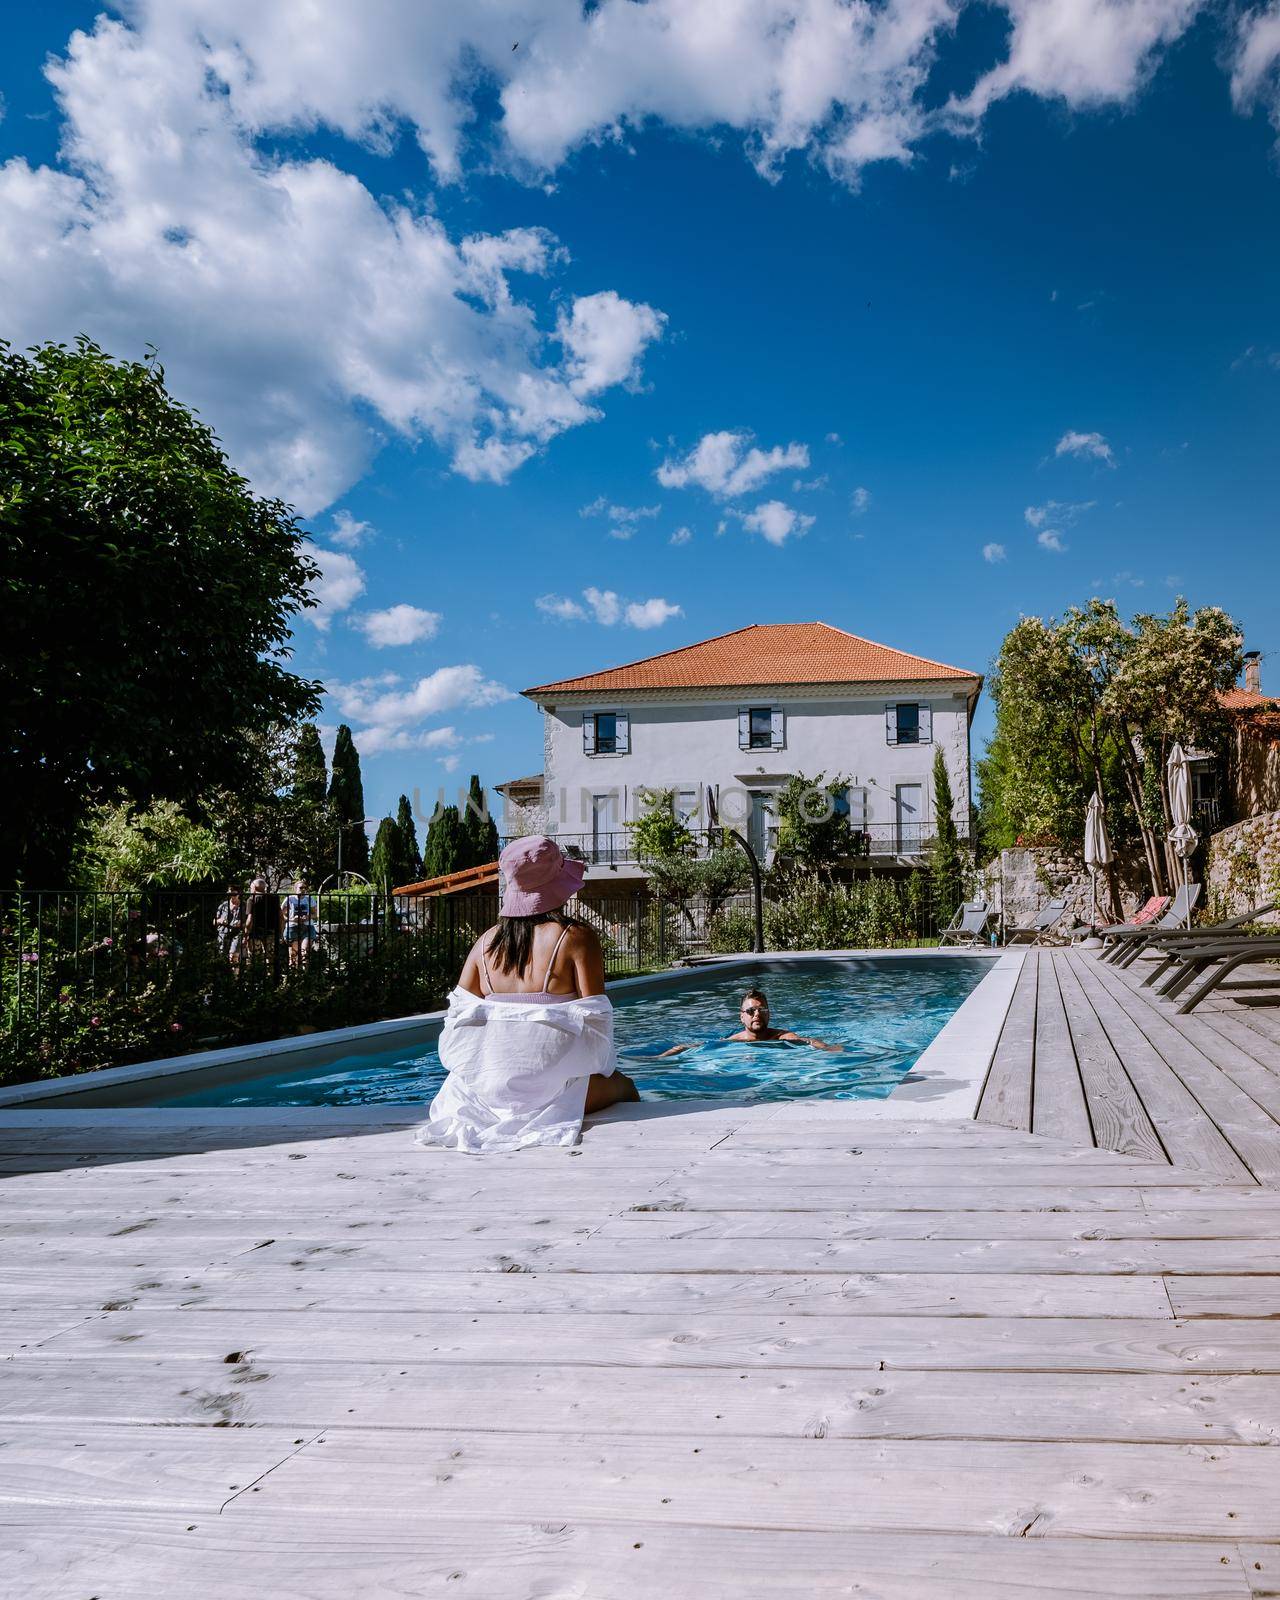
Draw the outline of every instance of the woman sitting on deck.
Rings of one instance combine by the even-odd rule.
[[[475,942],[451,995],[438,1052],[449,1073],[416,1137],[422,1144],[441,1144],[472,1153],[514,1150],[530,1144],[571,1145],[578,1137],[583,1116],[623,1100],[640,1099],[633,1081],[618,1070],[613,1038],[613,1007],[604,993],[603,955],[596,933],[561,909],[582,884],[584,864],[567,859],[551,838],[536,836],[511,841],[500,855],[500,867],[505,884],[498,922]]]

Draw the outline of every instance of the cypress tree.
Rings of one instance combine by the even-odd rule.
[[[343,829],[342,846],[343,869],[367,876],[369,871],[369,849],[367,837],[361,824],[365,814],[365,806],[359,758],[349,726],[342,724],[337,731],[328,797],[334,816],[335,826]]]
[[[400,835],[402,854],[401,863],[403,875],[398,881],[404,883],[417,880],[420,875],[422,864],[412,808],[408,797],[402,793],[399,799],[396,820]]]
[[[292,791],[295,798],[320,808],[326,801],[327,783],[326,763],[318,730],[315,723],[308,721],[300,725],[295,746]]]
[[[379,824],[372,852],[369,871],[370,881],[379,892],[386,894],[405,881],[401,874],[403,843],[399,827],[394,819],[386,817]]]
[[[953,816],[953,797],[947,765],[941,746],[935,749],[932,774],[934,795],[935,833],[929,852],[929,869],[932,885],[935,918],[939,928],[946,926],[953,918],[961,900],[963,869],[958,832]]]
[[[423,852],[422,872],[425,879],[439,877],[459,870],[470,863],[465,858],[467,842],[462,821],[456,806],[447,806],[439,809],[429,825]]]
[[[486,865],[497,860],[499,853],[498,832],[495,824],[487,809],[484,791],[480,785],[478,774],[471,777],[465,815],[462,820],[465,842],[466,866]]]

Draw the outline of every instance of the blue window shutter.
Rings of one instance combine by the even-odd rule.
[[[895,703],[886,706],[885,718],[886,726],[886,741],[888,745],[894,746],[898,743],[897,722],[897,708]]]
[[[922,704],[918,706],[919,728],[919,742],[926,744],[932,742],[932,730],[931,725],[932,715],[930,706]]]
[[[780,749],[784,747],[785,722],[785,711],[780,708],[773,708],[771,714],[771,748]]]
[[[740,709],[738,715],[738,740],[739,748],[744,750],[750,747],[750,716],[749,709]]]
[[[595,714],[588,712],[583,714],[583,748],[585,754],[594,755],[596,751],[596,733]]]
[[[615,752],[619,754],[630,753],[630,725],[629,712],[619,710],[616,714],[616,735]]]

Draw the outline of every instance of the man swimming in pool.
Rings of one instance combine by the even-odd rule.
[[[839,1053],[842,1047],[784,1029],[770,1027],[770,1013],[766,996],[759,989],[751,988],[743,998],[739,1015],[742,1026],[739,1031],[728,1036],[728,1042],[803,1044],[816,1048]],[[672,1056],[697,1047],[696,1042],[676,1045],[662,1052],[660,1056]]]

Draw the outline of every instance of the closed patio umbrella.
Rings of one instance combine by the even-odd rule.
[[[1097,872],[1112,862],[1113,854],[1106,827],[1103,803],[1099,790],[1095,790],[1086,811],[1084,840],[1084,861],[1091,874],[1092,893],[1091,924],[1096,924],[1097,892]]]
[[[1172,826],[1166,838],[1181,862],[1181,876],[1184,884],[1189,882],[1188,861],[1198,842],[1198,836],[1191,824],[1191,796],[1190,763],[1180,743],[1175,743],[1169,755],[1166,768]],[[1188,906],[1186,926],[1190,927],[1190,910]]]

